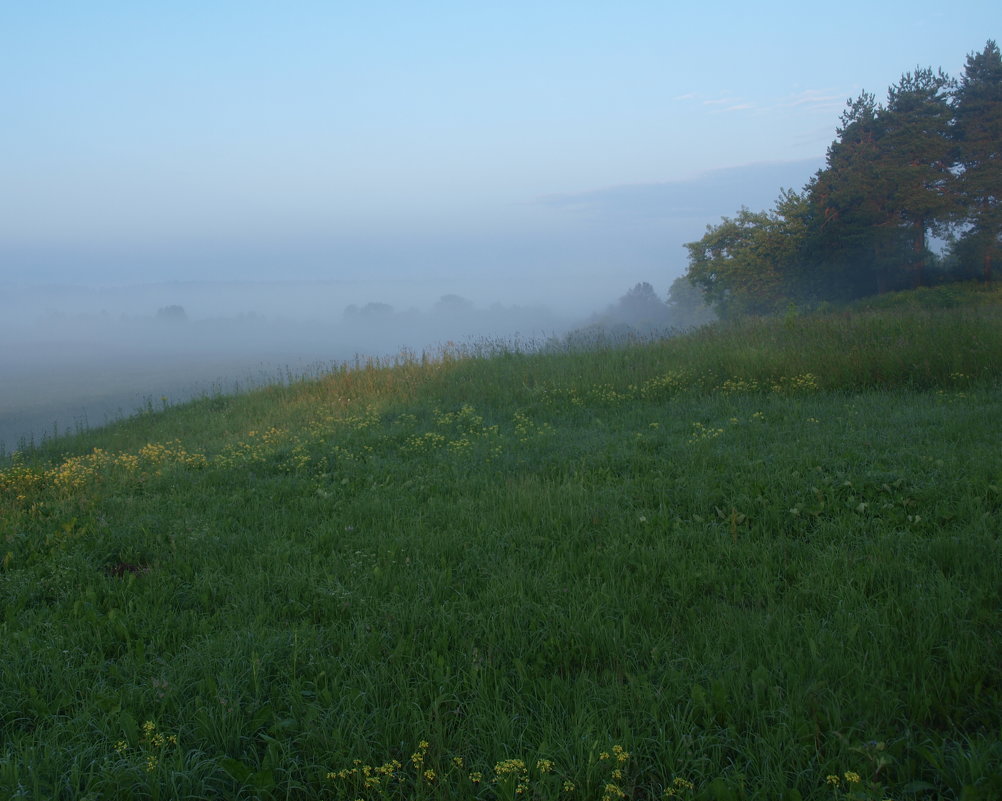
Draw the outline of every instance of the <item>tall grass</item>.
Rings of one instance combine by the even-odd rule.
[[[1002,796],[1002,640],[1002,552],[997,523],[1002,504],[1002,454],[998,447],[1002,321],[990,307],[753,320],[662,342],[590,350],[448,349],[436,355],[354,365],[240,396],[208,398],[54,442],[19,456],[0,475],[0,667],[0,793],[28,798],[409,798],[994,799]]]

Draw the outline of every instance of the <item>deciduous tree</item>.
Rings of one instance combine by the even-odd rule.
[[[734,218],[723,218],[719,226],[707,226],[707,233],[699,240],[685,245],[689,252],[689,265],[686,277],[703,291],[708,302],[724,316],[745,313],[768,313],[776,310],[795,293],[799,272],[798,258],[804,241],[803,216],[806,200],[800,193],[784,190],[772,211],[755,213],[743,207]]]

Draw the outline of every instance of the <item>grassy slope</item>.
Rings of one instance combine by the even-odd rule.
[[[0,472],[0,669],[0,793],[37,798],[357,798],[631,797],[768,798],[1002,798],[1002,545],[1000,541],[1002,316],[984,304],[755,322],[627,349],[540,355],[458,356],[350,371],[241,396],[206,399],[57,443]]]

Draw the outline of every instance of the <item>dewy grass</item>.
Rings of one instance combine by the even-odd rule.
[[[396,798],[991,799],[1002,797],[1000,729],[1002,452],[998,446],[1001,323],[991,314],[969,309],[800,318],[701,331],[688,338],[594,351],[461,353],[365,365],[240,396],[202,399],[19,454],[0,473],[0,795],[33,798]]]

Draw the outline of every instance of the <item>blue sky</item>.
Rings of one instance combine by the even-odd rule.
[[[662,288],[685,267],[680,244],[737,207],[767,205],[782,185],[804,183],[824,155],[845,101],[865,89],[883,97],[889,85],[918,64],[960,74],[966,55],[1002,33],[998,2],[678,3],[662,2],[263,2],[5,2],[0,20],[0,281],[137,282],[245,277],[255,279],[419,274],[449,279],[539,282],[548,270],[561,279],[576,273],[624,289],[663,270]],[[713,185],[713,201],[679,209],[678,197]]]

